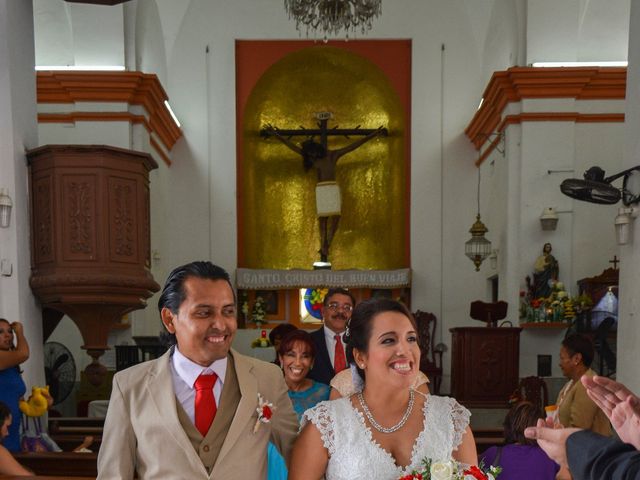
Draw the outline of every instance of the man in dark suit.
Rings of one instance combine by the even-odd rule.
[[[340,288],[331,288],[325,296],[322,309],[323,327],[311,333],[312,338],[316,347],[316,355],[313,367],[308,376],[315,381],[328,385],[335,374],[347,366],[346,361],[343,336],[355,304],[355,300],[353,296],[348,290]]]
[[[536,427],[527,428],[524,435],[530,438],[535,438],[542,449],[555,461],[563,466],[568,467],[574,480],[594,480],[599,479],[616,480],[640,478],[640,453],[637,449],[640,437],[638,426],[640,422],[640,399],[620,383],[604,377],[595,376],[591,378],[583,376],[581,380],[587,390],[588,395],[600,406],[612,423],[621,440],[602,436],[591,431],[574,428],[555,429],[540,419]]]

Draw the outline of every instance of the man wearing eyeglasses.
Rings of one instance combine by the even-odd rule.
[[[347,367],[345,354],[344,333],[355,304],[355,300],[352,294],[344,288],[331,288],[324,298],[322,311],[323,327],[311,333],[317,351],[313,367],[308,376],[315,381],[328,385],[335,374]]]

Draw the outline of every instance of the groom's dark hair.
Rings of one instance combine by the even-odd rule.
[[[230,276],[223,268],[213,264],[209,261],[195,261],[175,268],[169,275],[164,286],[158,302],[158,309],[168,308],[172,312],[176,314],[186,297],[186,293],[184,289],[184,283],[188,278],[193,277],[211,280],[223,280],[228,283],[233,293],[234,303],[236,302],[236,295],[230,280]]]
[[[345,338],[347,345],[347,352],[346,350],[347,361],[356,365],[357,370],[361,378],[365,378],[364,371],[358,367],[353,354],[354,347],[365,354],[368,350],[368,346],[372,331],[374,318],[380,313],[389,312],[397,312],[407,317],[417,332],[417,325],[412,314],[404,304],[395,300],[384,298],[373,298],[364,301],[357,305],[353,312],[345,333]]]

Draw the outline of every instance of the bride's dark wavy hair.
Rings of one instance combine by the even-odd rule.
[[[345,339],[347,348],[346,355],[348,363],[352,363],[356,365],[357,370],[361,378],[365,379],[364,371],[358,367],[354,358],[353,349],[356,349],[363,353],[367,353],[370,338],[373,327],[373,321],[377,315],[386,312],[397,312],[407,317],[417,333],[417,325],[412,314],[404,304],[395,300],[384,298],[372,298],[359,303],[353,311],[345,333]]]

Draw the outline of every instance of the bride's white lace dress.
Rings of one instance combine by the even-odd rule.
[[[410,465],[404,468],[397,466],[393,457],[375,442],[362,414],[352,406],[349,398],[321,402],[304,413],[302,425],[310,420],[320,431],[324,445],[330,456],[325,476],[326,480],[368,480],[372,478],[379,480],[395,480],[415,469],[419,469],[423,458],[428,457],[434,460],[445,460],[451,458],[452,451],[461,443],[463,434],[469,423],[470,412],[451,398],[428,395],[423,406],[424,427],[414,443]]]

